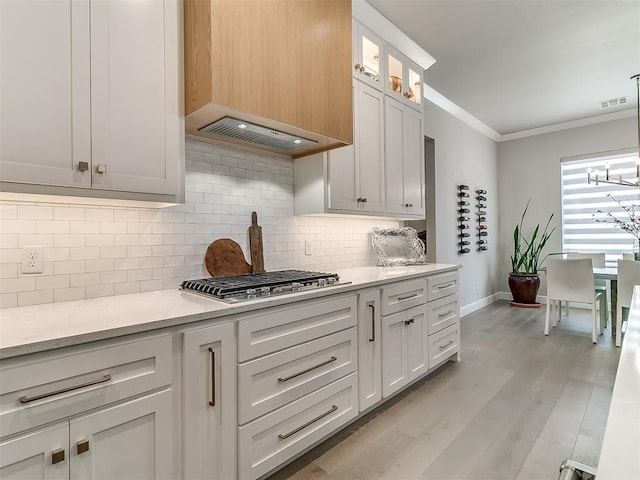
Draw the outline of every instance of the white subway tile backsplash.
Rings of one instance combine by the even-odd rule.
[[[18,218],[25,220],[29,219],[40,220],[53,220],[53,207],[47,206],[18,205]]]
[[[18,306],[18,298],[17,293],[0,293],[0,308],[7,308],[14,307]]]
[[[72,287],[83,286],[96,285],[100,284],[100,276],[98,272],[91,273],[86,273],[70,274],[70,286]]]
[[[247,229],[251,222],[251,212],[256,211],[263,230],[265,267],[269,270],[296,268],[330,271],[346,267],[373,264],[376,258],[369,248],[368,232],[373,227],[396,227],[398,221],[360,218],[313,217],[293,217],[293,159],[248,149],[186,138],[185,204],[159,209],[140,207],[104,207],[4,201],[0,203],[0,308],[39,303],[46,303],[177,288],[181,280],[208,275],[202,263],[208,244],[219,238],[228,237],[238,242],[249,258]],[[22,246],[38,245],[44,247],[45,271],[43,275],[23,275],[20,270]],[[313,242],[312,256],[305,256],[305,240]]]
[[[25,292],[18,292],[18,306],[22,306],[37,305],[42,304],[53,303],[54,299],[54,289],[46,289],[42,290]]]
[[[86,289],[83,285],[82,287],[62,288],[56,288],[54,291],[54,302],[60,302],[67,301],[78,300],[86,298]]]

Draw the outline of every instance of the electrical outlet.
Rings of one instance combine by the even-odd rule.
[[[312,256],[312,246],[310,241],[306,240],[305,241],[305,256]]]
[[[43,246],[24,246],[21,251],[21,262],[22,266],[21,271],[22,274],[34,274],[43,273]]]

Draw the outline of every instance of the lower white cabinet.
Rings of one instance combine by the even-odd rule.
[[[353,373],[290,403],[239,428],[238,442],[240,446],[238,453],[239,479],[253,479],[264,475],[331,433],[358,415],[357,398],[357,374]]]
[[[382,340],[380,306],[380,289],[371,289],[360,293],[358,303],[358,376],[359,398],[359,411],[364,411],[380,401],[382,397]]]
[[[236,479],[236,352],[233,323],[227,323],[183,332],[183,409],[182,413],[183,429],[182,455],[183,459],[183,478]]]
[[[73,479],[84,480],[96,478],[141,478],[149,479],[172,478],[172,426],[171,390],[167,389],[147,396],[122,403],[71,420],[58,423],[0,443],[0,476],[4,479]]]
[[[383,397],[387,397],[429,370],[428,362],[427,305],[423,304],[401,312],[391,315],[382,318],[382,389]]]
[[[69,478],[69,462],[67,458],[69,450],[69,427],[68,422],[62,422],[52,426],[40,429],[7,441],[0,442],[0,478],[7,479],[52,480],[65,480]]]

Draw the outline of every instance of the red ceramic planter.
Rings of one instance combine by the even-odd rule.
[[[538,274],[528,274],[510,273],[509,276],[508,283],[515,303],[528,304],[537,304],[536,299],[540,284],[540,279]]]

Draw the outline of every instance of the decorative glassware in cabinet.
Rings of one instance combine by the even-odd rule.
[[[409,83],[407,92],[405,92],[405,96],[412,102],[418,105],[421,105],[421,91],[422,77],[420,73],[409,67],[408,72],[408,77]]]
[[[365,34],[360,37],[362,52],[362,60],[361,73],[366,76],[379,83],[380,75],[380,45],[369,39]]]
[[[353,76],[359,80],[363,81],[378,90],[383,90],[382,74],[383,46],[382,40],[363,26],[354,21],[353,26]]]
[[[387,58],[387,62],[389,79],[389,90],[400,96],[404,95],[403,94],[403,89],[404,85],[403,80],[403,63],[392,54],[388,54]]]

